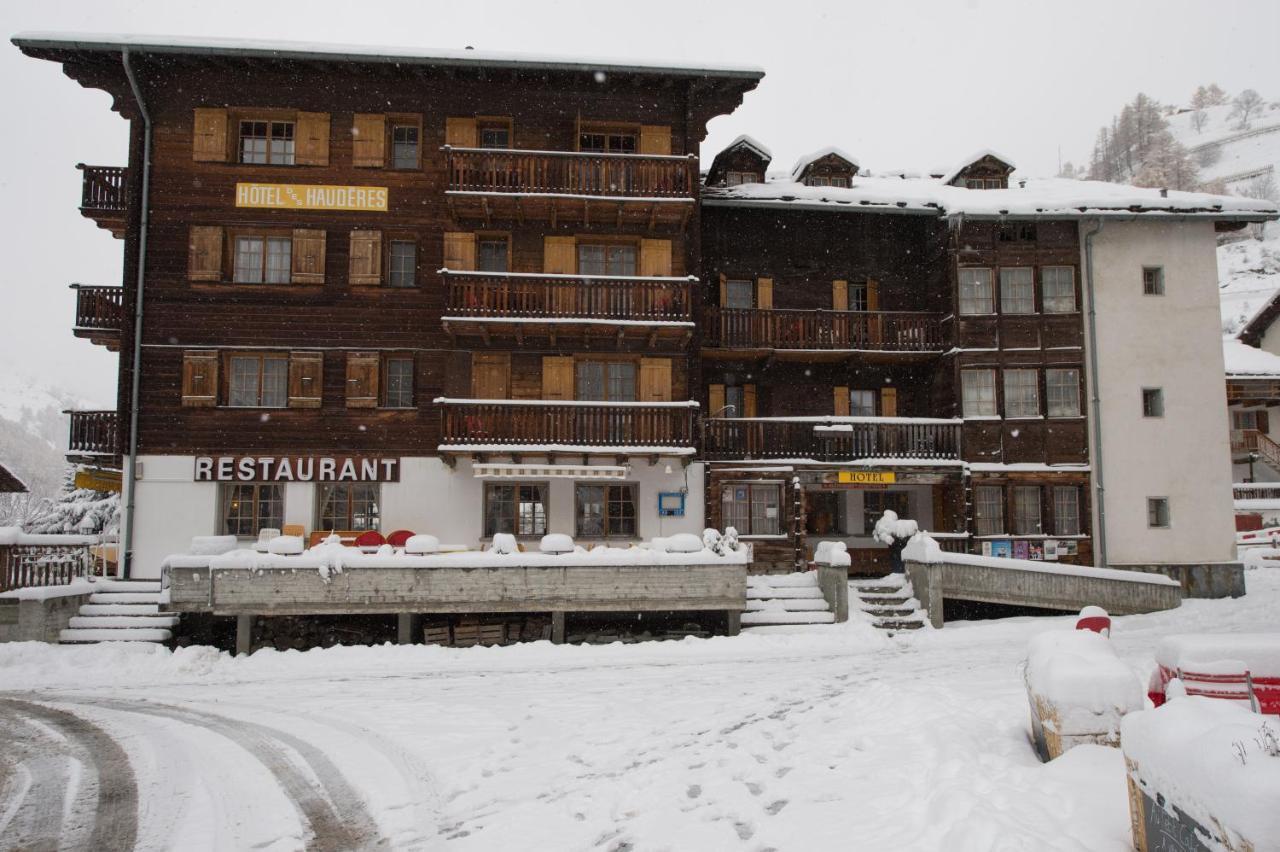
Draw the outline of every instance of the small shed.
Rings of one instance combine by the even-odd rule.
[[[715,157],[708,172],[706,182],[707,186],[733,186],[751,183],[763,183],[765,175],[773,157],[769,149],[751,137],[744,134],[738,137],[719,153]]]

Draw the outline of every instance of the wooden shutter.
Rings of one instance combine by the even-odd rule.
[[[472,397],[478,399],[510,399],[510,383],[511,364],[510,353],[477,353],[472,353]]]
[[[375,230],[353,230],[350,235],[349,274],[349,283],[354,286],[380,285],[382,281],[382,232]]]
[[[1264,435],[1269,434],[1269,419],[1268,412],[1264,410],[1256,411],[1256,427],[1259,432]]]
[[[217,399],[219,356],[215,350],[188,350],[183,352],[182,390],[181,405],[187,407],[212,407],[216,405]]]
[[[719,305],[723,308],[727,307],[728,300],[727,281],[727,277],[722,272],[719,276],[719,286],[720,296]]]
[[[756,307],[760,309],[773,309],[773,279],[769,278],[759,278],[757,284],[757,302]]]
[[[576,274],[577,270],[576,255],[576,237],[555,237],[549,236],[544,238],[544,272],[551,274]]]
[[[726,412],[722,411],[725,405],[725,384],[710,384],[708,387],[708,401],[707,410],[704,415],[709,418],[724,416]]]
[[[638,149],[638,154],[657,155],[670,155],[672,136],[670,126],[641,126],[640,131]]]
[[[325,230],[295,229],[292,235],[292,284],[323,284],[325,280],[325,266],[326,234]]]
[[[672,276],[672,241],[643,239],[641,245],[639,268],[639,274],[643,276]]]
[[[205,162],[226,162],[228,158],[228,116],[226,108],[195,108],[194,113],[193,136],[193,160]]]
[[[298,112],[295,127],[295,163],[302,165],[316,165],[325,166],[329,164],[330,120],[329,113],[315,112]]]
[[[386,141],[385,118],[384,114],[355,114],[353,120],[353,144],[352,165],[356,167],[382,167],[385,163],[385,149]]]
[[[851,403],[849,387],[845,386],[837,386],[833,388],[834,416],[849,416],[851,412]]]
[[[378,353],[350,352],[347,356],[346,404],[348,408],[372,408],[377,406],[379,379],[379,365],[380,357]]]
[[[464,232],[446,232],[444,235],[443,266],[448,269],[458,271],[470,271],[476,269],[477,245],[477,234]]]
[[[867,303],[867,311],[880,311],[879,284],[878,280],[872,279],[868,279],[866,283]]]
[[[200,226],[192,225],[189,232],[189,271],[188,276],[191,281],[208,281],[217,282],[222,280],[223,252],[223,230],[221,226]]]
[[[542,399],[547,400],[574,400],[574,360],[572,356],[544,356],[542,360]]]
[[[756,385],[752,384],[745,384],[743,387],[743,411],[739,416],[746,417],[757,417],[757,400]]]
[[[477,120],[473,117],[447,117],[446,121],[445,136],[445,144],[455,147],[470,148],[475,148],[479,146],[479,136]]]
[[[672,358],[641,358],[640,362],[638,402],[666,402],[672,400]]]
[[[849,308],[848,293],[848,280],[834,280],[832,283],[832,310],[837,311],[847,311]]]
[[[320,408],[322,399],[323,352],[290,352],[288,386],[288,406],[292,408]]]
[[[897,417],[897,388],[885,387],[880,390],[880,416],[887,417]]]

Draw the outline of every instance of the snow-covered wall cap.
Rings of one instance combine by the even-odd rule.
[[[991,157],[1009,166],[1011,170],[1016,169],[1016,165],[1012,159],[991,149],[982,149],[964,159],[947,171],[940,180],[945,184],[950,184],[962,171],[986,157]]]
[[[797,179],[806,167],[819,160],[830,155],[835,155],[848,162],[856,169],[860,168],[858,160],[847,152],[835,146],[831,146],[801,157],[792,168],[790,175],[793,180]]]
[[[768,161],[772,161],[773,157],[770,149],[752,137],[746,134],[741,134],[722,150],[724,151],[730,151],[740,146],[748,148],[764,160]]]
[[[1227,338],[1223,342],[1225,372],[1228,377],[1280,377],[1280,356],[1254,347],[1236,340]]]
[[[542,68],[549,70],[592,71],[627,73],[663,73],[687,76],[761,79],[765,73],[759,66],[707,65],[666,61],[620,61],[615,58],[572,56],[484,50],[361,45],[251,39],[215,38],[184,36],[33,31],[16,34],[11,40],[19,48],[117,52],[127,47],[134,53],[151,53],[275,58],[324,61],[352,61],[433,65]]]

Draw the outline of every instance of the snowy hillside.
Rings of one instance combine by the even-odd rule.
[[[36,496],[52,496],[61,489],[66,465],[64,456],[68,437],[68,418],[62,411],[73,408],[93,408],[90,404],[55,389],[51,389],[28,377],[11,373],[0,376],[0,460],[24,481]]]
[[[1223,245],[1218,248],[1218,263],[1223,329],[1224,335],[1235,336],[1280,288],[1280,223],[1269,223],[1266,228],[1266,239],[1260,240],[1251,238]]]
[[[1280,106],[1273,104],[1264,105],[1256,115],[1250,119],[1248,128],[1240,128],[1238,120],[1232,117],[1233,105],[1204,107],[1203,125],[1196,130],[1196,113],[1191,110],[1167,117],[1168,126],[1175,139],[1188,150],[1199,169],[1200,180],[1204,183],[1221,182],[1230,194],[1250,195],[1257,182],[1269,179],[1280,184]]]

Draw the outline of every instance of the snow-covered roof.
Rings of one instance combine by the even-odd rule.
[[[797,161],[790,172],[792,179],[796,178],[810,165],[827,156],[834,155],[850,163],[856,170],[859,166],[858,160],[847,152],[835,146],[830,146],[801,157]]]
[[[634,73],[665,73],[691,76],[760,79],[765,73],[759,66],[713,65],[675,61],[644,60],[619,62],[616,58],[543,54],[504,51],[317,43],[313,42],[158,35],[57,32],[20,32],[11,41],[20,48],[118,52],[127,47],[131,52],[219,56],[251,56],[281,59],[328,60],[435,65],[538,68],[550,70],[571,70]]]
[[[770,149],[752,137],[746,134],[741,134],[722,150],[729,151],[741,146],[748,148],[758,155],[762,159],[768,161],[772,161],[772,154]]]
[[[1225,371],[1227,376],[1240,378],[1257,377],[1280,377],[1280,356],[1254,347],[1234,339],[1228,338],[1223,340]]]
[[[0,493],[20,493],[27,492],[28,488],[24,482],[6,466],[0,462]]]
[[[849,187],[810,187],[789,178],[769,177],[766,182],[728,187],[704,187],[702,197],[706,205],[777,207],[968,216],[978,218],[1008,217],[1074,219],[1099,217],[1198,216],[1206,218],[1257,221],[1280,218],[1280,210],[1274,202],[1240,197],[1151,189],[1101,182],[1054,178],[1028,179],[1011,188],[974,191],[931,178],[910,178],[854,176]]]
[[[945,173],[941,179],[942,183],[949,184],[965,169],[986,157],[990,157],[1006,164],[1012,169],[1016,168],[1013,160],[991,149],[982,149],[963,159]]]

